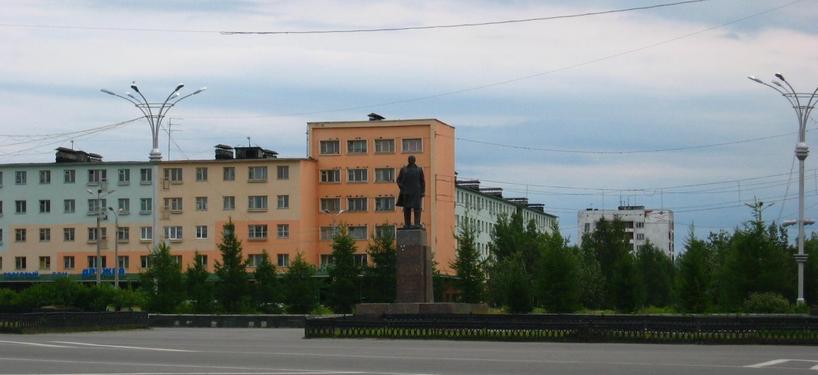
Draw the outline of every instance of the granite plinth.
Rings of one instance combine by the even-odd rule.
[[[430,249],[427,243],[427,237],[426,230],[422,228],[409,228],[397,230],[396,289],[396,303],[433,303],[432,264],[432,257]]]
[[[484,304],[452,303],[363,303],[355,306],[355,316],[377,316],[401,314],[488,314],[488,306]]]

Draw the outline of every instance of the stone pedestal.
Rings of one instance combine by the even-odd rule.
[[[401,229],[397,230],[396,289],[396,303],[433,303],[432,262],[432,257],[430,249],[427,243],[427,234],[425,229],[421,228]]]

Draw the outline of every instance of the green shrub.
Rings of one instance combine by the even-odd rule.
[[[0,313],[7,313],[18,312],[19,308],[17,304],[18,297],[18,293],[12,290],[3,288],[0,291]]]
[[[749,313],[790,313],[792,310],[791,306],[788,300],[778,293],[768,292],[763,293],[753,293],[744,301],[743,308],[744,312]]]

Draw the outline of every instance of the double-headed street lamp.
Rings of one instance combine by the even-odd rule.
[[[152,148],[149,154],[149,160],[153,163],[151,180],[153,181],[152,192],[152,225],[151,234],[153,247],[158,246],[158,219],[157,212],[158,208],[157,195],[157,187],[156,182],[159,172],[158,164],[162,157],[159,147],[159,134],[162,122],[172,108],[181,101],[189,97],[200,93],[206,90],[205,86],[189,94],[182,96],[179,91],[185,86],[181,82],[175,88],[166,98],[162,103],[156,102],[149,102],[141,92],[134,81],[129,88],[139,96],[137,97],[129,91],[121,95],[106,89],[100,89],[101,92],[126,100],[140,110],[149,123],[152,139]]]
[[[795,148],[795,155],[799,161],[799,217],[797,221],[798,227],[798,254],[794,255],[798,266],[798,293],[797,304],[805,303],[804,294],[804,266],[808,257],[804,252],[804,226],[813,222],[805,219],[804,172],[804,162],[808,155],[809,150],[805,138],[807,122],[813,109],[817,103],[815,99],[818,92],[818,87],[812,93],[804,92],[797,92],[781,73],[775,73],[771,84],[750,75],[748,79],[773,89],[784,97],[792,106],[795,111],[799,125],[799,140]]]

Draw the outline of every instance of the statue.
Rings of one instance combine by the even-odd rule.
[[[420,218],[422,209],[422,203],[425,192],[425,180],[423,170],[415,164],[416,159],[413,155],[408,157],[408,164],[400,170],[399,174],[396,181],[399,187],[400,191],[396,205],[403,207],[404,221],[404,228],[421,228]],[[411,225],[411,216],[413,210],[414,212],[414,226]]]

